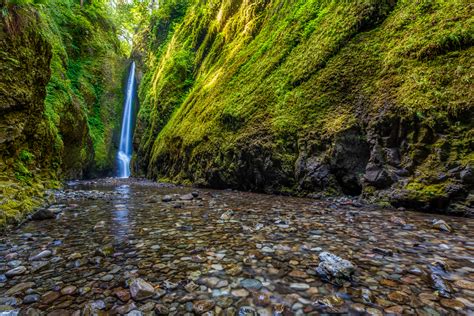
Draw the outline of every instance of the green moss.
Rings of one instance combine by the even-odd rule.
[[[0,194],[2,198],[0,202],[0,230],[6,229],[9,225],[16,224],[22,221],[26,215],[41,206],[47,202],[51,202],[54,197],[45,195],[45,189],[61,188],[60,182],[53,180],[45,180],[39,176],[36,176],[27,183],[23,181],[0,181]]]
[[[292,174],[298,154],[298,142],[305,143],[309,140],[321,148],[332,141],[339,133],[352,127],[369,125],[377,121],[376,117],[392,114],[411,122],[415,116],[420,126],[433,126],[442,120],[449,128],[446,132],[453,145],[449,150],[449,161],[471,160],[472,144],[466,144],[471,126],[458,115],[472,108],[472,79],[469,66],[473,61],[473,13],[460,1],[359,1],[350,3],[333,1],[216,1],[209,4],[191,0],[184,19],[157,14],[149,29],[172,25],[163,37],[142,37],[138,47],[146,47],[145,73],[140,89],[139,132],[135,138],[140,145],[138,158],[145,173],[152,177],[199,181],[216,170],[229,175],[228,180],[239,170],[234,159],[249,152],[248,144],[270,149],[272,163],[286,174]],[[174,67],[183,54],[187,50],[184,75]],[[280,190],[292,189],[296,184],[282,184]],[[435,149],[419,141],[421,146],[429,152]],[[220,159],[230,152],[237,153],[229,159]]]
[[[59,187],[59,179],[111,173],[115,157],[113,136],[119,128],[123,97],[122,82],[127,67],[113,14],[107,2],[86,2],[81,6],[77,0],[47,0],[40,4],[36,1],[8,1],[3,4],[0,20],[0,40],[2,48],[0,55],[0,107],[4,110],[0,123],[6,126],[10,125],[15,128],[1,143],[0,170],[1,179],[11,179],[1,184],[0,225],[17,222],[44,201],[44,188]]]
[[[123,97],[122,88],[122,81],[126,68],[122,48],[117,38],[117,30],[111,17],[113,15],[107,5],[102,3],[87,4],[83,7],[72,1],[58,1],[52,0],[38,10],[43,18],[42,32],[52,45],[53,53],[51,64],[51,80],[47,87],[46,106],[45,112],[52,130],[56,136],[55,146],[59,152],[70,153],[62,156],[59,160],[66,175],[75,177],[83,172],[96,173],[110,172],[113,168],[115,152],[112,136],[119,127]],[[95,170],[87,170],[93,163]]]
[[[26,163],[29,163],[33,161],[35,158],[34,154],[30,153],[28,150],[24,149],[20,152],[19,157],[19,158],[22,162]]]
[[[415,182],[411,182],[405,187],[409,192],[409,198],[415,201],[427,202],[431,201],[435,199],[443,198],[447,198],[446,187],[449,183],[444,183],[428,185],[425,183]]]

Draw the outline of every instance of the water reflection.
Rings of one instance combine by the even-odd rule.
[[[112,233],[118,243],[126,240],[129,233],[130,224],[129,213],[129,206],[128,204],[130,196],[130,185],[119,185],[115,190],[120,193],[120,199],[114,202],[114,208],[112,211],[112,217],[113,223],[111,226]]]

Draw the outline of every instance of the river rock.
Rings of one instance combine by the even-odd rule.
[[[33,282],[23,282],[25,283],[20,283],[14,286],[5,292],[6,295],[13,295],[24,292],[26,290],[31,288],[36,284]]]
[[[30,304],[38,302],[40,299],[40,295],[36,294],[30,294],[26,296],[25,296],[23,300],[23,303],[26,304]]]
[[[19,266],[15,268],[7,271],[5,274],[7,277],[11,277],[24,274],[27,270],[26,267],[22,266]]]
[[[250,306],[244,306],[240,308],[238,312],[238,316],[257,316],[257,312],[256,312],[255,308],[254,308]]]
[[[17,298],[13,297],[0,297],[0,306],[6,306],[4,305],[11,306],[17,306],[19,302]]]
[[[223,220],[230,220],[234,214],[235,213],[231,210],[229,210],[225,211],[221,216],[220,219]]]
[[[440,302],[442,306],[459,311],[463,310],[465,307],[465,305],[460,301],[456,299],[444,299],[446,298],[440,300]]]
[[[247,290],[243,289],[235,289],[231,291],[231,294],[236,297],[246,297],[250,294],[249,293]]]
[[[121,300],[123,302],[127,302],[130,298],[131,296],[129,291],[125,289],[121,288],[118,288],[113,291],[113,292],[117,298]]]
[[[432,288],[438,291],[439,295],[444,298],[451,298],[452,295],[454,291],[449,282],[444,279],[442,275],[444,270],[438,265],[430,265],[429,267],[429,271],[427,272],[428,278],[428,280]]]
[[[35,254],[28,259],[31,261],[39,261],[44,258],[50,257],[52,254],[53,253],[49,250],[44,250],[37,253]]]
[[[163,304],[156,304],[155,307],[155,313],[158,315],[168,315],[170,311],[169,312],[169,308]]]
[[[71,295],[76,292],[77,288],[78,287],[71,285],[69,285],[61,289],[61,294],[66,295]]]
[[[393,256],[393,251],[392,251],[388,249],[378,248],[374,248],[373,247],[372,252],[383,255],[384,256]]]
[[[100,310],[101,310],[105,309],[106,305],[104,301],[100,300],[98,300],[96,301],[90,302],[85,305],[83,309],[82,315],[87,316],[98,315]]]
[[[332,279],[334,280],[343,279],[350,279],[355,271],[355,266],[349,261],[341,258],[331,253],[327,252],[323,252],[318,256],[321,261],[319,265],[316,269],[316,271],[324,280],[328,281]]]
[[[153,302],[149,302],[139,307],[139,310],[143,312],[150,312],[154,310],[156,304]]]
[[[132,297],[136,300],[142,300],[153,296],[155,292],[153,286],[142,279],[141,278],[137,278],[132,281],[130,285],[130,292]]]
[[[42,295],[41,299],[42,303],[46,304],[47,305],[51,304],[53,302],[60,297],[60,294],[58,292],[50,291]]]
[[[307,284],[303,283],[292,283],[291,285],[290,283],[290,288],[291,288],[298,291],[303,291],[308,289],[311,287]]]
[[[32,214],[31,217],[32,220],[39,220],[54,219],[56,218],[56,214],[53,209],[42,209]]]
[[[195,301],[193,304],[193,308],[196,313],[198,314],[202,314],[206,312],[211,310],[215,305],[215,302],[211,300],[198,300],[200,301]]]
[[[262,284],[259,280],[255,279],[243,279],[240,283],[241,286],[249,290],[259,290],[262,288]]]
[[[452,228],[443,220],[435,220],[437,219],[433,220],[433,227],[441,231],[448,232],[452,232]]]
[[[459,280],[454,283],[457,287],[469,290],[474,291],[474,282],[473,282],[466,280]]]
[[[169,202],[173,201],[173,199],[170,195],[166,195],[162,197],[162,201],[165,202]]]
[[[194,197],[191,193],[189,194],[181,195],[180,198],[180,200],[184,200],[186,201],[193,200],[194,198]]]
[[[131,311],[136,309],[137,307],[133,301],[130,302],[124,305],[119,306],[115,306],[112,310],[112,313],[116,314],[120,314],[120,315],[129,313]]]
[[[0,306],[0,316],[16,316],[20,315],[20,310],[18,309],[13,309],[12,307],[8,306],[7,305],[4,309],[3,306]]]
[[[14,268],[19,266],[23,263],[22,262],[21,260],[11,260],[13,261],[9,261],[7,264],[9,267]]]

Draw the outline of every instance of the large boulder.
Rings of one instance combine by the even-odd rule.
[[[142,279],[138,278],[133,280],[130,284],[130,292],[134,300],[142,300],[153,296],[155,292],[155,290],[153,286]]]
[[[320,262],[319,266],[316,268],[316,272],[320,275],[323,280],[332,282],[336,283],[340,283],[342,279],[350,280],[355,271],[356,267],[349,261],[341,258],[331,253],[327,252],[322,252],[319,256]]]

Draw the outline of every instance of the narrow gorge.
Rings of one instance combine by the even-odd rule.
[[[381,315],[471,315],[474,311],[474,5],[468,0],[353,0],[0,0],[0,316],[15,315]]]

